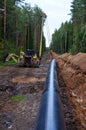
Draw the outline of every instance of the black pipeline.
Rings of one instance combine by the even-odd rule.
[[[56,69],[57,70],[56,62],[57,61],[53,60],[52,61],[49,68],[46,80],[45,89],[44,89],[41,101],[39,113],[38,115],[38,119],[36,125],[35,130],[66,130],[64,119],[63,111],[63,107],[60,100],[59,93],[59,89],[57,77],[57,73]]]

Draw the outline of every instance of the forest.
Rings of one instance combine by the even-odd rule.
[[[4,55],[7,53],[16,53],[18,55],[21,50],[25,52],[28,48],[30,49],[34,49],[38,55],[39,51],[39,47],[41,34],[42,26],[42,20],[43,22],[43,26],[46,18],[46,17],[42,16],[45,14],[42,10],[42,9],[37,6],[31,7],[31,5],[27,3],[26,4],[24,0],[0,0],[0,60],[2,60]],[[46,48],[45,45],[45,38],[42,30],[42,50],[43,52]]]
[[[2,60],[4,55],[7,53],[15,53],[18,55],[21,50],[25,52],[28,48],[30,49],[34,49],[38,55],[39,51],[41,35],[42,32],[42,51],[43,53],[46,49],[46,41],[42,28],[42,22],[44,27],[44,25],[46,18],[47,14],[44,18],[44,13],[41,8],[36,5],[33,7],[31,7],[31,5],[27,3],[25,3],[25,0],[0,0],[0,61]],[[73,0],[73,1],[71,4],[71,14],[68,14],[72,16],[71,17],[70,21],[66,21],[66,22],[61,24],[61,27],[57,30],[56,28],[52,35],[52,39],[49,48],[58,53],[62,54],[66,52],[68,52],[74,54],[78,53],[79,52],[86,52],[86,0]]]
[[[74,54],[77,54],[78,52],[82,52],[86,53],[86,0],[73,0],[73,2],[71,4],[71,20],[68,22],[67,20],[66,22],[61,24],[61,27],[57,30],[56,28],[53,35],[52,36],[52,40],[50,46],[51,49],[56,52],[61,54],[67,52]]]

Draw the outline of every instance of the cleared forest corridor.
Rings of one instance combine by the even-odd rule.
[[[61,97],[61,100],[64,108],[64,117],[65,117],[66,126],[67,130],[85,130],[86,126],[85,126],[86,120],[85,121],[85,106],[84,106],[86,102],[85,102],[85,86],[84,86],[86,82],[86,70],[84,65],[84,63],[86,63],[86,59],[84,59],[83,66],[84,66],[83,71],[80,70],[80,68],[77,69],[75,69],[75,72],[72,70],[73,73],[70,73],[70,75],[67,73],[70,72],[70,68],[69,68],[69,71],[65,74],[63,66],[65,66],[66,67],[66,64],[64,65],[64,63],[63,62],[67,63],[65,61],[61,60],[62,58],[66,60],[67,58],[65,56],[67,56],[67,54],[65,54],[64,56],[59,56],[52,52],[52,54],[50,55],[50,52],[46,52],[43,57],[41,61],[41,64],[39,68],[24,68],[24,67],[19,67],[15,65],[15,66],[7,67],[4,70],[0,71],[0,130],[34,130],[35,124],[37,119],[37,115],[39,110],[40,100],[42,95],[43,89],[44,89],[45,82],[48,68],[52,58],[55,58],[58,61],[59,70],[58,70],[59,90],[60,90],[59,92]],[[75,81],[75,84],[70,85],[71,84],[71,81],[69,80],[69,83],[67,79],[67,74],[71,77],[72,80],[78,80],[78,81]],[[71,74],[74,75],[76,73],[78,76],[77,78],[74,79],[72,79],[72,77]],[[64,78],[64,75],[66,76],[66,79]],[[76,86],[77,83],[76,82],[78,82],[78,86]],[[73,85],[73,87],[76,87],[72,89],[72,85]],[[79,94],[79,98],[77,94]],[[86,54],[85,54],[85,57],[86,57]],[[82,99],[80,97],[82,96]],[[75,96],[74,94],[76,94]],[[80,55],[79,55],[80,58]],[[65,58],[62,57],[65,57]],[[69,77],[68,78],[69,79]]]
[[[41,2],[42,1],[37,2],[33,5],[33,1],[25,0],[0,0],[0,130],[34,130],[36,123],[42,95],[45,85],[46,77],[50,63],[54,58],[58,64],[57,73],[59,85],[59,92],[60,96],[63,106],[64,116],[67,130],[86,130],[86,12],[86,0],[69,0],[65,2],[65,0],[60,1],[60,5],[56,0],[51,1]],[[67,10],[70,3],[70,10],[67,14],[67,18],[64,14]],[[47,19],[47,26],[45,32],[46,21]],[[67,21],[67,20],[68,16],[71,18]],[[41,3],[38,6],[37,3]],[[39,8],[43,6],[43,9]],[[48,24],[48,19],[49,21],[49,27]],[[58,24],[60,25],[58,28]]]

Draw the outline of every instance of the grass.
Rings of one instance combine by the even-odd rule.
[[[1,64],[4,66],[11,66],[16,64],[16,62],[14,61],[9,61]]]
[[[4,70],[5,67],[0,65],[0,70]]]
[[[26,97],[22,96],[15,95],[17,96],[12,96],[11,99],[13,101],[19,101],[26,100]]]
[[[5,67],[14,65],[17,64],[13,61],[7,61],[9,62],[1,63],[0,64],[0,70],[4,70]]]

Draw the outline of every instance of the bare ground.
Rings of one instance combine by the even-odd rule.
[[[61,56],[56,55],[58,54],[52,53],[52,57],[49,52],[45,53],[42,59],[41,64],[39,68],[24,68],[16,66],[8,67],[4,69],[6,70],[0,71],[0,130],[34,130],[35,124],[37,119],[37,115],[39,110],[40,101],[44,87],[45,82],[49,64],[52,58],[54,58],[57,60],[59,68],[58,69],[58,78],[60,90],[60,96],[63,104],[64,110],[64,114],[66,125],[67,130],[85,130],[85,116],[86,112],[85,109],[84,109],[82,113],[81,107],[81,103],[82,105],[84,103],[84,108],[86,107],[84,102],[82,103],[81,98],[78,97],[84,97],[85,102],[86,90],[86,86],[83,87],[83,84],[86,83],[86,78],[85,67],[86,63],[85,61],[80,62],[76,60],[69,58],[67,61],[67,55],[69,56],[69,54],[65,55]],[[15,100],[12,98],[17,96],[19,98],[21,99]],[[86,58],[86,57],[81,56],[82,58],[80,59],[82,59]],[[77,68],[77,62],[79,67]],[[70,66],[74,66],[71,69]],[[73,95],[77,93],[77,96]],[[78,96],[78,92],[79,94],[81,96]],[[82,67],[82,62],[83,62],[83,66]],[[75,75],[75,78],[72,76]],[[80,57],[80,56],[81,55],[77,56]],[[74,68],[75,65],[75,70]]]
[[[14,130],[32,130],[34,129],[37,117],[39,106],[41,96],[44,86],[46,76],[50,60],[49,55],[50,54],[46,54],[46,58],[44,56],[43,58],[41,62],[42,62],[39,68],[20,68],[17,66],[8,67],[4,70],[0,72],[0,130],[9,130],[7,129]],[[22,100],[12,100],[12,96],[13,97],[17,96],[22,98]],[[46,60],[46,63],[45,61]]]

